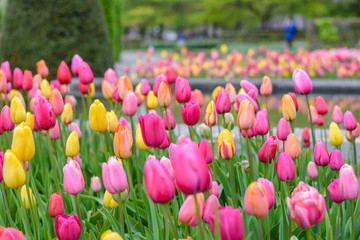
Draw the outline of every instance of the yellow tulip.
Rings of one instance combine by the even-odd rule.
[[[116,130],[118,124],[118,120],[116,114],[115,115],[114,111],[110,111],[112,112],[107,112],[106,117],[107,117],[108,125],[107,129],[109,133],[114,133]]]
[[[92,131],[97,132],[103,132],[107,130],[108,124],[106,116],[106,111],[104,105],[99,101],[101,100],[96,99],[93,104],[91,104],[89,112],[89,124]]]
[[[150,109],[154,109],[158,106],[158,102],[157,98],[152,90],[150,91],[149,92],[147,96],[147,107]]]
[[[4,155],[3,172],[3,178],[5,183],[9,188],[14,189],[21,187],[25,182],[25,172],[23,166],[21,162],[16,155],[12,150],[7,150]]]
[[[30,187],[29,188],[29,194],[28,194],[26,186],[24,186],[26,185],[22,186],[21,191],[21,198],[22,202],[25,202],[26,208],[26,209],[30,209],[30,200],[29,202],[30,198],[32,202],[32,205],[35,205],[36,204],[36,200],[34,196]]]
[[[26,112],[24,107],[19,97],[16,96],[12,99],[10,107],[10,112],[12,121],[16,124],[18,124],[26,120]]]
[[[79,142],[78,135],[76,131],[73,131],[69,136],[66,143],[66,156],[70,157],[74,157],[78,155],[79,153]]]
[[[225,55],[228,51],[228,48],[226,44],[221,44],[220,49],[221,54]]]
[[[13,136],[11,150],[16,154],[19,159],[20,160],[24,162],[29,161],[32,159],[35,153],[35,145],[32,131],[31,130],[25,123],[22,123],[16,127],[14,131]]]
[[[212,126],[216,125],[217,117],[216,109],[214,101],[213,100],[209,102],[205,111],[204,118],[204,123],[208,126]]]
[[[112,196],[112,194],[107,191],[106,190],[103,198],[104,206],[108,208],[116,208],[118,207],[118,203],[116,203]]]
[[[104,232],[101,236],[100,240],[123,240],[123,238],[116,232],[111,231],[113,230],[108,230]]]
[[[219,86],[215,88],[212,93],[212,98],[215,102],[217,97],[217,96],[222,87],[220,86]]]
[[[285,94],[282,98],[282,109],[283,117],[288,121],[293,121],[296,117],[296,111],[295,104],[291,96],[287,94]]]
[[[67,125],[71,123],[73,119],[73,111],[72,107],[70,103],[66,103],[64,106],[63,112],[62,112],[61,116],[61,120],[64,125]]]
[[[34,120],[32,114],[29,112],[26,113],[26,118],[25,122],[24,122],[26,126],[27,126],[32,130],[33,130],[34,124]]]
[[[136,131],[136,145],[137,145],[139,149],[144,150],[148,150],[152,148],[147,146],[146,146],[143,140],[142,134],[140,126],[140,124],[138,124]]]
[[[341,132],[338,126],[335,122],[331,122],[329,129],[329,140],[331,144],[332,145],[336,147],[341,145],[343,142],[343,137]]]
[[[51,93],[51,89],[49,83],[46,79],[43,79],[41,82],[40,86],[41,94],[48,99],[49,99]]]
[[[91,100],[95,95],[95,87],[94,83],[90,83],[90,94]]]
[[[228,129],[224,129],[219,135],[218,140],[218,149],[219,157],[223,159],[228,160],[232,159],[235,154],[236,150],[236,146],[234,140],[234,138],[230,131]]]

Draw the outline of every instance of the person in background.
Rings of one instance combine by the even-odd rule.
[[[296,31],[296,27],[295,22],[288,18],[286,20],[285,18],[284,25],[285,37],[288,44],[288,47],[291,48],[293,40],[294,40]]]

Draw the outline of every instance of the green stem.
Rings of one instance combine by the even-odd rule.
[[[57,116],[57,120],[59,128],[60,138],[61,143],[64,153],[66,150],[65,145],[64,143],[62,131],[61,128],[62,130],[60,123],[61,125],[60,116]]]
[[[127,224],[130,236],[130,238],[131,240],[133,239],[132,228],[130,224],[130,222],[127,211],[126,205],[125,203],[124,209],[124,213],[126,224]],[[120,200],[121,202],[121,197]]]
[[[254,181],[254,172],[252,158],[252,154],[250,148],[250,141],[248,135],[248,130],[245,131],[246,137],[247,149],[249,161],[251,176],[252,181]]]
[[[223,126],[225,130],[226,129],[225,118],[225,114],[224,113],[220,115],[222,115],[223,122]]]
[[[336,240],[339,240],[339,230],[340,220],[341,214],[340,216],[341,203],[336,204],[338,205],[337,210],[337,220],[336,235]]]
[[[230,162],[232,160],[230,159],[228,160],[227,161],[227,165],[229,174],[230,182],[231,187],[232,195],[233,204],[234,208],[237,208],[236,196],[235,193],[234,182],[232,174]]]
[[[32,234],[30,224],[28,218],[26,214],[26,209],[23,201],[22,200],[21,196],[20,187],[19,189],[15,189],[16,195],[17,193],[17,198],[19,199],[21,208],[23,213],[22,219],[24,223],[25,227],[27,230],[27,232],[31,239],[35,239],[34,238]],[[25,217],[25,222],[24,220]]]
[[[268,214],[265,219],[266,223],[265,221],[266,226],[267,238],[269,240],[270,240],[270,232],[269,225]]]
[[[311,228],[307,228],[306,231],[306,239],[308,240],[312,240],[313,238],[311,232]]]
[[[121,193],[118,193],[119,203],[118,201],[119,207],[119,214],[120,224],[121,236],[124,236],[125,231],[124,228],[124,222],[123,211],[122,207],[123,208],[122,204]],[[132,230],[129,230],[129,231],[130,232]],[[128,227],[130,228],[130,226]]]
[[[156,159],[160,159],[158,157],[158,149],[156,148],[154,148],[154,152]]]
[[[266,108],[267,114],[269,114],[268,105],[268,96],[265,96],[266,104]],[[270,136],[272,135],[271,126],[271,121],[268,121],[268,124]]]
[[[49,130],[47,130],[47,137],[49,148],[51,163],[53,170],[54,176],[54,180],[56,188],[56,191],[59,192],[60,190],[59,184],[59,180],[57,174],[57,169],[55,163],[54,157],[53,155],[51,141],[49,133]]]
[[[201,222],[202,220],[201,219],[200,212],[197,199],[196,194],[193,195],[193,196],[195,200],[196,209],[196,213],[198,222],[198,226],[200,231],[200,238],[201,240],[205,240],[203,231],[202,226],[202,222]]]
[[[174,222],[171,219],[171,215],[170,210],[168,204],[169,203],[167,203],[163,205],[165,212],[165,217],[169,223],[172,230],[173,234],[176,240],[177,239],[179,238],[178,235]]]
[[[351,231],[352,239],[353,240],[355,240],[355,230],[354,217],[354,213],[353,200],[350,200],[351,216],[352,232]]]
[[[312,138],[313,146],[313,150],[315,146],[315,140],[316,142],[315,137],[314,130],[313,126],[311,113],[310,109],[310,105],[308,97],[308,95],[304,95],[306,96],[307,105],[309,114],[311,129]]]
[[[293,121],[292,120],[288,122],[290,122],[290,124],[292,133],[296,133],[294,131]]]
[[[172,132],[171,128],[168,114],[167,109],[168,108],[163,108],[165,109],[167,123],[169,134],[169,138],[171,144],[172,142]]]
[[[34,209],[33,198],[31,196],[29,186],[28,180],[28,176],[26,168],[26,164],[24,162],[23,166],[25,174],[25,185],[27,193],[27,197],[29,202],[30,210],[30,215],[31,219],[34,224],[35,231],[37,232],[37,228],[36,230],[37,224],[35,224],[35,216]]]
[[[10,131],[6,131],[7,140],[8,144],[8,149],[11,149],[11,140]]]
[[[354,166],[358,165],[357,164],[357,155],[356,150],[356,146],[355,139],[356,141],[355,137],[352,142],[354,155],[354,163],[355,165]]]
[[[325,166],[324,165],[323,170],[324,185],[325,189],[326,189],[327,185],[326,176]],[[325,194],[326,200],[326,206],[328,210],[329,208],[329,197],[326,192],[326,191],[325,192],[326,196]]]
[[[291,236],[292,230],[291,221],[290,214],[289,212],[289,224],[288,222],[289,226],[289,235],[288,239],[290,239],[292,235]],[[289,181],[286,181],[287,191],[289,199],[291,197],[290,192],[290,190]]]
[[[106,159],[106,161],[109,159],[108,154],[104,140],[103,135],[104,134],[100,132],[100,136],[102,143],[104,152]]]
[[[256,220],[257,219],[259,234],[259,239],[262,240],[263,240],[262,230],[261,227],[260,220],[257,216]]]
[[[136,145],[137,144],[133,143],[133,151],[135,159],[135,169],[136,177],[139,187],[139,196],[141,196],[141,190],[140,186],[141,186],[140,174],[139,174],[137,161],[138,161]],[[134,143],[136,138],[135,133],[135,126],[134,121],[132,116],[130,116],[131,125],[132,129],[132,136]]]
[[[10,209],[8,204],[6,195],[4,185],[6,183],[0,183],[1,188],[2,192],[5,205],[6,212],[7,216],[8,217],[10,222],[13,227],[16,227],[15,223],[13,221],[10,213]]]

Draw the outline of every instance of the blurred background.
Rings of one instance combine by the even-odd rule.
[[[0,38],[0,61],[9,60],[12,66],[35,71],[35,62],[41,59],[45,60],[50,70],[50,76],[54,78],[61,59],[70,64],[73,55],[77,53],[89,63],[95,75],[100,77],[109,66],[123,73],[127,67],[137,62],[140,52],[146,52],[152,46],[156,54],[161,55],[161,51],[178,52],[182,47],[195,52],[201,51],[208,52],[212,49],[220,49],[222,44],[226,44],[228,52],[235,50],[246,53],[249,49],[257,49],[263,45],[268,49],[281,50],[288,47],[295,52],[300,48],[307,50],[336,48],[341,47],[358,48],[360,37],[360,0],[225,0],[74,0],[0,0],[1,33]],[[295,28],[290,47],[287,41],[286,27],[289,23],[294,24]]]

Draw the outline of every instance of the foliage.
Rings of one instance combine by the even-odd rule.
[[[325,42],[329,43],[333,43],[337,41],[338,39],[338,30],[331,20],[329,19],[322,19],[318,21],[317,20],[316,24],[318,28],[319,29],[318,34],[319,39]]]

